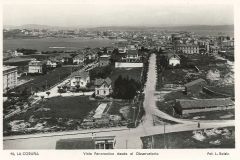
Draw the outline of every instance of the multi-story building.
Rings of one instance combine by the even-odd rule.
[[[122,57],[122,60],[125,62],[140,62],[140,58],[141,59],[138,53],[138,50],[128,50],[126,56]]]
[[[102,67],[106,66],[110,64],[110,55],[103,55],[99,57],[99,66]]]
[[[176,45],[176,50],[177,52],[181,52],[185,54],[199,54],[199,46],[198,45],[188,44],[178,44],[180,45]]]
[[[8,90],[6,89],[9,89],[14,88],[17,84],[17,67],[15,66],[4,66],[3,69],[3,90],[4,92]]]
[[[43,63],[41,61],[33,60],[29,62],[28,67],[28,73],[43,73]]]
[[[90,83],[90,79],[89,72],[81,71],[77,71],[73,73],[72,73],[70,81],[70,85],[71,87],[75,87],[79,86],[79,88],[86,88],[88,83]]]

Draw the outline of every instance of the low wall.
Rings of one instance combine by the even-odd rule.
[[[134,63],[120,62],[115,62],[115,68],[129,68],[127,67],[134,68],[139,68],[143,67],[143,63]]]

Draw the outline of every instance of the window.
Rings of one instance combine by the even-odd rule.
[[[104,94],[105,96],[106,92],[104,89]]]
[[[97,94],[99,95],[99,90],[97,90]]]

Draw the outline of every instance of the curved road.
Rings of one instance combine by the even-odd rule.
[[[3,138],[3,145],[4,149],[55,149],[56,143],[59,139],[61,139],[91,137],[93,132],[93,136],[116,136],[116,144],[115,148],[120,149],[124,149],[128,148],[135,149],[142,149],[142,142],[140,138],[141,137],[159,134],[163,134],[165,129],[165,133],[175,132],[196,130],[201,129],[213,128],[234,126],[234,120],[201,120],[201,125],[199,128],[197,124],[200,121],[190,120],[186,120],[175,118],[161,111],[157,108],[155,99],[154,95],[157,81],[156,62],[156,54],[151,54],[149,61],[150,61],[149,65],[148,78],[146,83],[145,92],[145,97],[144,104],[145,114],[143,118],[143,123],[136,128],[132,129],[122,128],[96,129],[92,130],[70,131],[66,132],[52,133],[41,134],[31,135],[11,136]],[[162,125],[157,126],[153,126],[153,116],[155,116],[178,123],[174,125],[166,125],[165,127]]]

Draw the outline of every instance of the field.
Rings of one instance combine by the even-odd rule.
[[[31,86],[33,91],[41,90],[45,90],[47,84],[47,87],[49,87],[54,85],[58,83],[60,79],[61,80],[62,80],[71,74],[72,68],[73,67],[60,67],[62,68],[57,68],[51,71],[44,75],[40,75],[35,77],[33,76],[30,77],[34,78],[33,80],[26,83],[17,87],[15,90],[17,91],[21,91],[25,88],[28,88],[26,89],[30,90]],[[27,75],[26,79],[30,78]],[[73,69],[74,71],[74,68]]]
[[[29,110],[26,112],[12,118],[15,119],[21,120],[23,119],[28,120],[30,116],[34,115],[35,116],[39,118],[42,116],[41,112],[36,112],[36,108],[40,108],[43,104],[44,108],[47,108],[51,110],[45,111],[44,112],[44,117],[61,118],[81,119],[88,114],[91,110],[96,108],[97,106],[97,102],[95,101],[91,101],[86,97],[79,96],[69,97],[63,97],[59,96],[61,97],[55,97],[47,99],[46,99],[38,104],[33,108]]]
[[[102,47],[111,46],[114,41],[113,40],[105,39],[92,39],[74,38],[41,38],[37,39],[4,39],[3,42],[3,49],[6,50],[14,50],[18,48],[35,49],[39,51],[61,50],[69,50],[82,48],[89,47],[94,48],[98,47]],[[55,47],[60,47],[58,48]]]
[[[191,131],[187,131],[174,133],[168,133],[164,135],[155,135],[152,137],[143,137],[141,138],[143,142],[143,147],[144,149],[151,148],[151,145],[153,142],[153,147],[152,148],[157,149],[161,149],[165,148],[172,149],[182,149],[203,148],[234,148],[235,146],[235,128],[231,127],[227,128],[214,130],[208,129],[207,132],[203,130],[200,130],[196,132]]]

